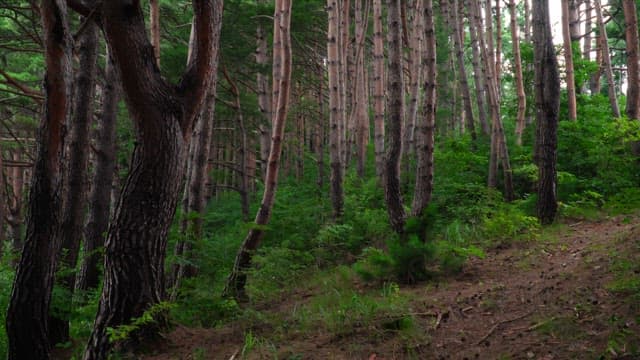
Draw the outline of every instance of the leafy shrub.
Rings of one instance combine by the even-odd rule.
[[[13,282],[14,272],[10,266],[0,261],[0,289],[2,289],[0,292],[0,356],[3,359],[7,357],[8,347],[8,341],[4,324],[6,320],[6,310],[8,307],[10,299],[10,294]]]
[[[248,291],[252,298],[260,299],[279,294],[283,291],[291,288],[293,284],[313,267],[315,259],[310,252],[280,247],[264,247],[252,258],[255,266],[250,272],[249,280],[247,284]]]
[[[495,245],[501,245],[519,239],[533,239],[539,234],[540,226],[537,218],[526,215],[514,205],[504,205],[485,218],[482,227],[482,232],[485,242]]]

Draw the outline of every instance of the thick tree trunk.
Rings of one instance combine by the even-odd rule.
[[[389,0],[388,5],[388,87],[387,107],[388,111],[387,138],[388,149],[386,154],[385,171],[383,175],[385,199],[392,229],[398,233],[403,233],[406,215],[403,204],[400,182],[400,161],[402,153],[402,128],[404,113],[404,87],[402,53],[401,8],[400,0]]]
[[[472,141],[475,143],[477,137],[475,129],[473,110],[470,91],[467,76],[463,47],[464,43],[462,21],[459,11],[458,0],[450,0],[451,11],[453,22],[452,26],[454,30],[453,35],[459,76],[465,116],[466,122],[466,127],[470,134]]]
[[[576,94],[574,70],[573,60],[571,31],[572,27],[570,23],[570,11],[569,0],[561,0],[562,10],[562,24],[563,42],[565,66],[565,82],[567,87],[568,109],[568,115],[570,121],[577,121],[577,113]]]
[[[291,0],[276,0],[276,11],[281,15],[274,17],[278,22],[274,21],[274,32],[280,32],[279,36],[283,47],[274,47],[274,57],[277,50],[282,60],[281,64],[278,97],[275,116],[273,120],[273,134],[265,184],[265,188],[261,205],[256,215],[255,222],[256,226],[251,229],[243,242],[235,259],[235,263],[224,290],[224,295],[234,297],[238,302],[246,299],[245,287],[247,276],[246,272],[251,265],[253,253],[257,250],[264,235],[264,226],[268,224],[275,199],[278,176],[278,171],[282,150],[285,122],[288,113],[291,78],[291,68],[292,64],[291,53],[290,23],[291,17]]]
[[[409,44],[408,55],[409,85],[409,102],[405,122],[405,126],[403,146],[403,153],[405,157],[414,151],[414,136],[418,113],[421,81],[423,69],[421,62],[424,31],[424,22],[422,18],[422,0],[415,0],[415,2],[411,2],[411,6],[408,10],[413,16],[410,22],[410,29],[408,43]]]
[[[520,42],[518,34],[516,7],[515,0],[510,0],[509,3],[510,18],[511,18],[510,24],[512,39],[512,43],[514,62],[514,75],[516,82],[516,90],[518,101],[518,107],[516,123],[516,138],[517,145],[522,145],[522,137],[526,124],[525,118],[526,114],[526,96],[524,88],[521,54],[520,51]]]
[[[196,39],[193,57],[179,86],[172,86],[163,79],[153,58],[153,49],[145,33],[144,14],[139,3],[132,5],[126,0],[116,0],[102,3],[101,12],[105,35],[121,77],[124,94],[135,126],[137,143],[132,158],[130,171],[123,188],[107,237],[105,255],[104,285],[95,324],[83,359],[105,359],[114,344],[109,341],[108,328],[115,328],[141,316],[145,311],[165,298],[164,264],[168,233],[176,208],[183,177],[188,145],[194,121],[204,102],[212,76],[214,58],[215,0],[197,0],[193,2]],[[132,341],[155,333],[154,329],[144,328],[129,336]]]
[[[63,174],[61,163],[63,148],[64,126],[70,113],[71,86],[71,37],[68,26],[66,2],[59,0],[42,0],[40,13],[42,17],[46,68],[44,86],[45,102],[38,135],[38,148],[32,177],[28,211],[26,236],[21,258],[16,273],[6,320],[8,343],[8,360],[36,359],[49,359],[50,348],[48,318],[57,254],[59,247],[60,201]]]
[[[374,143],[375,151],[376,173],[381,178],[384,172],[385,152],[385,92],[384,88],[385,70],[384,44],[383,33],[382,0],[373,0],[374,50],[373,82],[374,84],[373,96],[374,102]]]
[[[433,187],[435,131],[437,67],[436,60],[436,42],[432,0],[425,0],[422,8],[425,32],[425,45],[421,55],[425,73],[423,86],[424,98],[421,118],[417,125],[416,139],[417,143],[416,150],[417,164],[414,195],[412,205],[411,215],[417,217],[422,216],[431,199]]]
[[[533,2],[533,25],[535,89],[537,130],[536,135],[536,159],[539,171],[537,209],[538,219],[544,224],[548,224],[554,221],[557,211],[557,176],[556,172],[557,150],[557,130],[560,95],[560,84],[557,60],[552,40],[551,29],[549,14],[548,0],[542,0]]]
[[[150,31],[151,43],[153,47],[154,52],[154,56],[157,66],[160,67],[160,17],[159,0],[149,0],[150,14]]]
[[[70,130],[70,141],[65,171],[61,217],[61,249],[58,262],[59,266],[68,269],[74,269],[77,263],[79,250],[83,234],[83,229],[86,210],[86,194],[88,171],[89,137],[91,123],[93,119],[94,99],[97,68],[98,46],[98,26],[90,20],[79,36],[77,51],[79,55],[78,69],[75,75],[73,108],[71,121],[68,126]],[[72,306],[64,307],[69,310],[61,317],[51,317],[50,322],[50,337],[51,345],[67,342],[69,338],[69,326],[68,317]],[[72,295],[75,288],[75,272],[70,272],[67,276],[57,279],[60,286]]]
[[[120,97],[120,85],[113,58],[108,54],[108,60],[105,69],[105,76],[102,94],[102,112],[98,122],[99,126],[96,131],[96,157],[95,168],[89,198],[89,209],[87,222],[85,228],[85,239],[83,251],[85,257],[80,270],[77,288],[83,290],[96,289],[99,284],[99,276],[103,258],[101,250],[104,245],[104,236],[108,229],[111,205],[111,193],[115,170],[116,152],[116,135],[117,107]]]
[[[626,30],[627,68],[628,75],[627,100],[625,112],[629,119],[640,120],[640,81],[639,48],[638,25],[636,6],[636,1],[632,0],[623,0],[623,4],[625,20]]]
[[[599,30],[599,45],[602,56],[602,64],[607,81],[608,94],[613,115],[616,117],[620,117],[621,113],[618,105],[614,77],[613,73],[606,29],[603,19],[602,13],[601,2],[600,0],[593,0],[596,14],[596,19]]]
[[[328,0],[327,4],[328,20],[328,37],[327,50],[329,93],[330,128],[329,141],[329,149],[331,173],[330,186],[330,194],[333,207],[333,215],[334,219],[340,219],[343,214],[344,199],[343,180],[343,171],[344,171],[342,146],[345,144],[342,140],[343,128],[341,126],[344,122],[343,116],[341,86],[340,77],[341,63],[340,36],[340,10],[337,0]]]

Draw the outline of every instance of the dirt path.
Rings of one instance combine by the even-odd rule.
[[[623,256],[640,261],[640,219],[619,217],[596,222],[576,223],[560,231],[556,239],[533,243],[515,245],[510,248],[489,253],[486,258],[471,260],[460,275],[439,284],[402,289],[402,293],[411,297],[413,315],[424,333],[420,341],[408,342],[395,336],[371,338],[366,332],[340,337],[322,333],[308,336],[293,333],[272,343],[274,348],[271,356],[260,353],[249,354],[248,358],[273,358],[276,354],[285,359],[538,359],[639,359],[630,355],[640,343],[640,304],[634,304],[607,290],[614,277],[612,270],[613,259]],[[231,326],[217,330],[179,328],[167,336],[168,341],[160,350],[161,354],[146,359],[230,359],[246,343],[243,329]],[[284,316],[305,299],[298,299],[271,305]],[[264,329],[264,336],[268,336],[269,329]]]

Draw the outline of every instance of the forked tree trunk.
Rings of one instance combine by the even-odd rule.
[[[472,141],[475,143],[477,137],[475,129],[473,110],[470,91],[467,76],[463,46],[464,44],[462,21],[459,12],[458,0],[450,0],[451,11],[453,23],[452,27],[454,30],[453,35],[459,76],[465,116],[466,122],[466,127],[470,134]]]
[[[108,330],[129,322],[165,299],[165,286],[164,265],[168,231],[174,216],[181,187],[188,146],[195,118],[201,111],[213,73],[216,0],[194,0],[193,5],[196,37],[193,60],[189,64],[180,84],[176,86],[167,83],[161,75],[155,62],[147,61],[154,58],[153,49],[145,33],[144,13],[138,2],[133,5],[127,0],[114,0],[102,3],[101,12],[105,35],[121,77],[123,90],[135,129],[137,143],[132,157],[130,171],[123,188],[107,237],[105,255],[104,285],[95,324],[84,355],[84,360],[105,359],[115,344],[110,341]],[[130,335],[131,340],[155,334],[155,329],[145,327]]]
[[[91,183],[92,185],[89,195],[89,209],[87,221],[85,228],[85,241],[83,247],[84,259],[79,273],[78,288],[82,290],[96,289],[99,284],[99,276],[103,258],[101,250],[104,245],[104,236],[108,229],[111,205],[111,192],[115,169],[116,153],[116,134],[117,108],[120,97],[120,87],[119,80],[112,57],[107,51],[107,61],[104,71],[105,75],[102,93],[102,113],[98,120],[98,127],[96,131],[96,154],[95,168]]]
[[[383,175],[385,198],[391,226],[396,233],[403,233],[406,215],[403,204],[400,181],[400,161],[402,153],[402,129],[404,113],[404,83],[403,78],[401,4],[401,0],[389,0],[388,5],[388,88],[387,107],[388,111],[387,138],[388,147],[385,162],[385,171]]]
[[[573,60],[571,31],[570,20],[570,11],[569,0],[561,0],[562,10],[562,29],[565,66],[565,80],[567,88],[568,108],[568,114],[569,120],[573,121],[577,120],[577,113],[576,94],[574,70]]]
[[[71,111],[71,35],[68,28],[66,2],[61,0],[43,0],[40,5],[43,28],[44,54],[46,68],[44,84],[45,102],[38,135],[38,147],[33,172],[30,190],[25,241],[21,257],[14,280],[6,321],[6,328],[8,340],[8,360],[36,359],[43,360],[50,358],[49,327],[48,323],[50,302],[56,263],[56,256],[59,249],[60,202],[63,175],[61,161],[63,149],[64,126]]]
[[[374,87],[373,91],[374,107],[374,143],[375,151],[376,173],[378,177],[382,177],[384,172],[385,150],[385,92],[384,88],[385,66],[383,31],[382,0],[373,0],[374,51],[373,60],[373,82]]]
[[[514,76],[516,81],[516,90],[518,101],[518,108],[516,122],[516,141],[517,145],[522,145],[522,137],[526,124],[525,118],[526,114],[526,96],[524,88],[521,54],[520,51],[520,42],[518,34],[516,7],[515,0],[509,0],[510,24],[512,39],[512,43],[515,72]]]
[[[333,209],[333,215],[334,219],[340,219],[343,214],[344,199],[343,180],[343,154],[342,147],[345,143],[342,141],[343,129],[342,125],[344,122],[343,116],[340,74],[341,68],[340,64],[341,60],[340,39],[341,35],[339,31],[340,27],[340,8],[337,0],[327,0],[328,24],[328,37],[327,50],[329,93],[329,115],[330,119],[329,142],[330,170],[331,168],[330,183],[330,193]]]
[[[549,14],[548,0],[541,0],[533,2],[533,24],[535,91],[537,121],[536,140],[536,159],[538,167],[538,187],[537,214],[541,223],[548,224],[554,221],[557,211],[557,176],[556,172],[557,150],[557,131],[560,94],[560,84],[557,60],[552,40],[551,28]]]
[[[613,73],[606,29],[603,19],[601,5],[601,0],[593,0],[596,14],[596,19],[599,30],[599,46],[601,53],[602,64],[607,81],[608,95],[613,115],[619,118],[621,114],[617,100],[614,77]]]
[[[98,27],[93,21],[89,21],[79,35],[77,51],[79,55],[78,69],[75,74],[73,107],[71,121],[68,125],[70,133],[69,153],[66,158],[61,217],[61,251],[59,255],[58,265],[66,269],[75,269],[82,237],[86,208],[86,194],[88,171],[89,137],[90,127],[94,114],[94,99],[97,68],[98,48]],[[69,338],[69,317],[71,310],[71,297],[68,297],[69,307],[63,307],[62,316],[53,316],[50,321],[50,337],[51,345],[67,342]],[[68,272],[67,276],[57,279],[58,284],[71,295],[75,288],[76,272]]]
[[[274,22],[274,33],[278,32],[282,43],[282,47],[274,47],[274,57],[277,50],[282,60],[281,65],[278,98],[275,115],[273,122],[273,132],[264,192],[262,202],[255,219],[255,225],[244,240],[235,259],[235,263],[224,290],[224,295],[233,297],[239,301],[246,299],[245,287],[247,278],[247,271],[251,265],[253,253],[257,250],[264,235],[264,226],[268,224],[275,199],[278,176],[278,171],[282,150],[285,122],[288,112],[291,81],[291,68],[292,64],[290,31],[291,9],[292,0],[276,0],[276,10],[280,15],[273,18],[279,20]]]
[[[417,122],[416,137],[417,143],[416,148],[417,164],[414,195],[412,204],[411,215],[417,217],[422,216],[431,199],[433,187],[435,131],[437,67],[436,58],[436,42],[432,0],[424,0],[422,11],[424,20],[425,38],[424,48],[422,52],[422,61],[425,73],[423,85],[424,98],[421,119]]]

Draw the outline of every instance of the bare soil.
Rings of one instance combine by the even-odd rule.
[[[610,286],[614,279],[613,261],[622,257],[640,262],[640,219],[636,217],[616,217],[594,222],[579,222],[559,227],[551,239],[513,244],[509,248],[491,250],[484,259],[471,259],[461,273],[453,277],[402,288],[400,292],[411,297],[411,314],[422,334],[408,340],[399,333],[391,331],[381,336],[376,330],[364,328],[339,336],[319,330],[302,333],[293,331],[270,341],[270,351],[259,350],[246,353],[244,358],[257,359],[526,359],[550,360],[571,359],[639,359],[637,351],[640,344],[640,305],[624,294],[611,292]],[[154,350],[142,358],[151,360],[186,359],[241,359],[247,329],[237,323],[214,329],[188,328],[180,326],[164,336],[165,341],[154,345]],[[292,311],[324,290],[318,287],[316,294],[294,293],[279,301],[260,305],[260,310],[269,316],[287,318]],[[269,339],[273,328],[252,328],[256,337]]]

